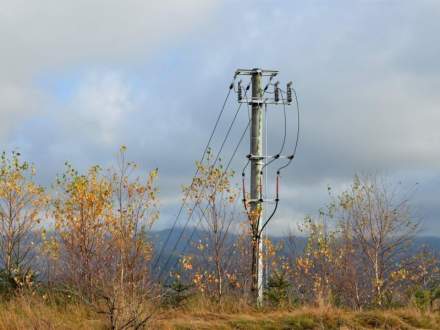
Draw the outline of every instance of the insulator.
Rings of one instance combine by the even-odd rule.
[[[274,88],[274,100],[275,102],[279,102],[279,82],[276,82]]]
[[[241,79],[238,83],[238,87],[237,85],[238,91],[237,89],[238,100],[239,102],[242,101],[243,97],[242,98],[242,94]]]
[[[290,103],[292,102],[292,82],[289,82],[287,85],[287,102]]]
[[[279,174],[277,174],[276,179],[276,200],[279,200]]]
[[[262,196],[263,198],[263,185],[262,180],[262,176],[261,174],[259,183],[260,197],[260,201],[263,202]]]

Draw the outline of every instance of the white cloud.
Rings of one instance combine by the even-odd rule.
[[[38,70],[45,66],[51,68],[56,65],[66,65],[83,61],[89,64],[93,61],[108,62],[112,60],[117,62],[124,61],[128,58],[139,60],[155,50],[158,45],[171,40],[178,41],[180,37],[208,18],[210,12],[217,6],[217,1],[188,0],[184,1],[174,0],[151,1],[129,0],[124,1],[112,0],[81,0],[73,1],[45,0],[34,2],[15,0],[13,1],[2,1],[0,13],[0,39],[5,47],[2,53],[2,64],[19,63],[24,66],[21,70],[26,70],[25,76],[30,68]]]
[[[117,64],[134,65],[142,63],[164,45],[171,43],[178,42],[197,26],[208,19],[214,8],[218,5],[218,1],[188,0],[183,1],[175,0],[150,1],[132,0],[119,1],[115,0],[82,0],[70,1],[50,0],[32,1],[16,0],[12,1],[0,0],[0,48],[1,52],[0,67],[0,116],[2,132],[8,133],[5,128],[12,129],[24,115],[28,114],[29,107],[38,110],[48,106],[38,96],[41,92],[33,81],[38,75],[79,66],[105,66]]]
[[[82,134],[87,135],[91,142],[99,144],[112,144],[117,143],[118,139],[122,133],[121,130],[124,122],[139,111],[141,104],[140,96],[133,93],[130,85],[126,83],[120,75],[110,72],[102,74],[94,73],[87,76],[77,90],[68,106],[66,113],[68,120],[65,128],[83,132]]]
[[[26,85],[12,82],[4,81],[0,77],[0,141],[11,131],[15,123],[21,120],[26,116],[31,114],[38,110],[38,106],[44,99],[43,95],[36,90]]]

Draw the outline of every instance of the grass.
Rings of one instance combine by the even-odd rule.
[[[225,302],[222,309],[216,308],[214,304],[203,304],[199,301],[178,309],[163,309],[158,311],[154,319],[148,326],[153,329],[260,329],[324,329],[328,330],[337,329],[398,329],[440,329],[440,313],[423,313],[415,309],[375,310],[356,312],[332,308],[320,308],[304,307],[288,310],[275,310],[271,309],[261,310],[255,310],[243,307],[239,303],[234,307],[232,303]],[[72,302],[68,303],[47,299],[36,296],[21,296],[0,302],[0,329],[108,329],[107,323],[103,315],[94,312],[84,305]]]
[[[335,329],[394,329],[398,330],[415,329],[440,329],[440,315],[433,313],[422,313],[413,309],[403,309],[382,311],[378,310],[361,312],[346,311],[332,308],[324,309],[305,307],[289,311],[250,311],[246,313],[224,313],[200,312],[196,313],[188,311],[171,311],[160,314],[151,326],[156,329],[272,329],[324,329],[328,330]]]
[[[106,323],[102,316],[95,314],[86,306],[74,303],[62,305],[46,301],[42,297],[36,296],[20,296],[9,300],[5,300],[0,303],[0,330],[31,329],[106,329]]]

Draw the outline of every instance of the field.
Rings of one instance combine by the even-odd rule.
[[[147,328],[154,329],[440,329],[440,313],[423,313],[415,309],[406,308],[382,311],[378,310],[355,312],[332,308],[318,308],[306,307],[273,311],[269,310],[255,311],[257,310],[214,312],[210,311],[211,307],[204,309],[199,306],[193,306],[188,308],[176,310],[161,310],[156,312]],[[87,306],[79,304],[60,304],[50,303],[39,296],[22,296],[0,304],[0,329],[107,329],[108,325],[104,316],[90,310]]]

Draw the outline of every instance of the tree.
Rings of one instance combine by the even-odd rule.
[[[19,152],[13,152],[11,157],[8,157],[4,151],[0,157],[0,256],[1,262],[4,272],[5,280],[15,287],[19,287],[30,281],[33,275],[31,268],[32,263],[35,256],[35,246],[33,240],[33,231],[40,222],[48,200],[43,188],[34,182],[35,174],[35,170],[34,166],[25,161],[21,161]]]
[[[58,264],[59,280],[71,287],[82,297],[92,300],[96,293],[94,287],[97,273],[104,266],[103,261],[109,257],[107,251],[107,239],[108,229],[112,221],[111,213],[112,203],[112,187],[109,181],[101,176],[101,170],[99,166],[92,166],[85,175],[81,175],[70,165],[66,164],[66,172],[56,181],[57,194],[54,198],[52,214],[55,221],[54,234],[51,238],[51,251],[57,258]]]
[[[393,282],[393,289],[397,292],[402,304],[407,304],[412,302],[420,309],[424,310],[429,309],[433,309],[435,301],[440,299],[440,260],[437,253],[426,246],[422,246],[420,250],[406,259],[402,267],[394,271],[391,275]]]
[[[354,248],[359,250],[365,273],[369,275],[373,300],[379,306],[383,305],[387,288],[391,288],[392,281],[391,274],[397,269],[402,267],[402,263],[410,245],[419,226],[419,222],[415,221],[411,216],[408,197],[400,197],[399,192],[386,184],[384,180],[376,177],[361,177],[356,176],[351,189],[345,192],[339,197],[340,217],[340,226],[344,234],[344,238],[351,241]]]
[[[105,301],[106,311],[111,320],[112,328],[117,329],[131,328],[136,329],[142,328],[152,315],[150,301],[160,298],[155,296],[149,278],[150,262],[152,255],[152,246],[149,241],[149,233],[152,226],[159,217],[157,192],[158,188],[154,185],[158,174],[158,169],[153,170],[148,174],[146,180],[134,175],[138,165],[131,162],[127,162],[125,158],[125,150],[123,146],[118,159],[118,168],[109,171],[110,181],[112,189],[114,206],[112,208],[111,221],[108,227],[108,237],[107,241],[112,257],[108,260],[107,267],[100,272],[98,278],[102,297]]]
[[[196,244],[196,248],[198,252],[194,259],[198,267],[194,275],[194,282],[205,290],[209,291],[220,301],[225,291],[225,283],[231,275],[228,269],[232,251],[232,243],[230,233],[233,226],[238,225],[233,223],[235,216],[235,207],[238,195],[238,189],[232,187],[230,180],[234,176],[234,171],[225,171],[220,163],[219,165],[212,164],[211,152],[208,150],[208,156],[205,163],[196,163],[198,174],[193,180],[192,184],[188,187],[184,187],[184,192],[195,207],[195,208],[188,211],[194,213],[204,236]]]
[[[360,177],[356,176],[351,187],[338,196],[333,198],[330,188],[331,201],[326,210],[320,212],[320,222],[307,218],[304,228],[309,235],[304,254],[296,260],[297,280],[306,298],[316,302],[349,306],[357,309],[374,305],[383,306],[394,299],[397,286],[402,283],[396,274],[405,274],[414,263],[409,256],[409,249],[419,224],[411,218],[408,197],[399,198],[399,191],[388,185],[384,181],[374,177]],[[307,293],[306,287],[313,287],[313,294]]]
[[[334,274],[336,263],[336,254],[335,245],[336,239],[335,232],[327,229],[324,221],[314,221],[308,216],[300,230],[308,234],[308,238],[303,255],[297,258],[295,267],[296,271],[295,277],[299,288],[299,292],[302,296],[304,300],[322,306],[328,305],[332,303],[333,287],[332,275]],[[323,212],[320,216],[324,217]]]
[[[152,315],[148,305],[152,297],[151,286],[148,279],[149,262],[151,258],[152,248],[148,238],[148,232],[159,215],[157,208],[157,189],[155,185],[157,170],[151,171],[145,180],[140,177],[132,177],[138,166],[125,160],[125,146],[120,151],[117,169],[109,169],[105,176],[99,166],[93,166],[86,174],[81,175],[69,165],[66,172],[57,182],[59,193],[54,200],[53,215],[55,222],[55,233],[48,245],[53,255],[57,256],[59,281],[68,286],[68,290],[108,316],[111,329],[141,328]]]

